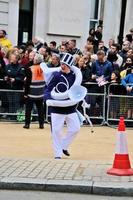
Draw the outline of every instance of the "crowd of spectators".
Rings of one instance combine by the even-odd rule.
[[[49,43],[45,42],[42,38],[36,37],[24,44],[17,46],[13,46],[9,39],[7,37],[5,30],[0,30],[0,89],[23,90],[26,75],[26,71],[29,67],[33,65],[33,60],[36,54],[37,53],[42,55],[45,62],[49,68],[54,68],[60,66],[60,60],[65,52],[71,53],[74,57],[74,63],[81,71],[83,76],[83,80],[82,84],[84,85],[88,82],[93,82],[98,84],[98,87],[92,86],[94,87],[89,88],[91,92],[96,92],[101,90],[101,88],[104,84],[117,83],[121,83],[127,92],[127,95],[133,95],[133,68],[132,70],[133,62],[133,27],[129,32],[124,38],[122,46],[116,41],[112,38],[109,39],[107,47],[102,39],[102,26],[98,26],[96,30],[94,28],[90,29],[86,43],[82,49],[79,49],[76,44],[76,39],[62,40],[58,45],[55,40]],[[11,113],[15,113],[19,107],[19,103],[20,97],[17,93],[7,94],[6,97],[8,105],[3,106]],[[4,97],[1,92],[0,102],[4,102],[5,96]],[[93,105],[94,107],[99,100],[93,98]],[[121,94],[121,90],[113,91],[113,93]],[[87,100],[91,102],[91,99]],[[129,117],[133,117],[133,115]]]

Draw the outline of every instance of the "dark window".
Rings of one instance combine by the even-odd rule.
[[[32,34],[33,18],[33,10],[34,0],[20,0],[19,3],[19,26],[18,39],[18,43],[19,45],[27,42],[27,41],[32,39]]]

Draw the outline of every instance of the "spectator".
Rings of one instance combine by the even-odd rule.
[[[0,50],[0,89],[6,89],[6,85],[4,80],[5,74],[5,63],[3,58],[3,54]],[[7,102],[6,104],[7,100],[5,93],[6,92],[0,91],[0,97],[1,105],[0,106],[2,110],[0,111],[4,112],[2,111],[6,111],[7,107]]]
[[[124,59],[122,60],[125,61],[127,54],[128,50],[129,52],[130,46],[130,42],[129,41],[125,41],[124,43],[123,41],[122,49],[120,53],[119,52],[120,56]]]
[[[91,55],[93,55],[89,52],[87,53],[84,55],[83,54],[83,58],[85,62],[85,68],[87,68],[89,72],[90,69],[89,75],[89,77],[88,81],[91,81],[91,75],[92,77],[91,70],[91,66],[92,64],[91,59]]]
[[[91,68],[85,64],[85,56],[84,58],[82,57],[81,57],[78,62],[78,67],[80,68],[82,75],[83,79],[82,80],[82,84],[84,84],[86,82],[90,81],[91,77]]]
[[[20,64],[24,66],[26,69],[29,65],[29,54],[33,51],[30,49],[28,49],[26,50],[20,54],[21,56]]]
[[[94,38],[89,36],[87,39],[87,44],[90,45],[94,45]]]
[[[29,50],[27,50],[29,52],[29,55],[28,55],[28,63],[25,65],[25,69],[28,69],[29,67],[33,65],[33,60],[34,60],[35,54],[37,53],[35,51],[31,51],[30,49]],[[30,51],[31,51],[31,52]]]
[[[22,127],[28,129],[30,128],[31,118],[31,112],[34,104],[35,102],[38,112],[39,128],[42,129],[44,128],[44,108],[43,103],[44,85],[44,77],[43,72],[40,67],[40,63],[43,62],[43,56],[39,54],[35,54],[33,62],[33,65],[28,69],[27,70],[25,87],[24,96],[26,100],[26,104],[25,121],[25,125]]]
[[[90,44],[86,44],[83,51],[83,54],[87,54],[85,53],[90,52],[92,54],[94,54],[94,46],[92,44],[88,45]]]
[[[51,68],[59,67],[60,65],[60,55],[58,54],[52,54],[51,61],[51,62],[46,65]]]
[[[12,44],[10,40],[6,38],[7,33],[6,32],[5,30],[0,30],[0,45],[3,47],[8,49],[8,50],[12,48]]]
[[[131,45],[133,40],[132,38],[132,35],[131,34],[127,34],[125,37],[125,41],[129,41],[130,43]]]
[[[34,44],[32,40],[28,41],[27,41],[26,45],[26,49],[29,50],[29,49],[33,50],[34,48]]]
[[[108,49],[105,45],[104,47],[104,42],[103,41],[99,41],[98,48],[98,50],[103,50],[105,52],[105,56],[106,54],[108,50]]]
[[[81,58],[81,56],[77,54],[73,55],[73,57],[74,65],[78,67],[78,63],[80,58]]]
[[[92,54],[91,57],[91,61],[92,63],[96,61],[98,59],[97,54]]]
[[[107,60],[111,62],[112,63],[113,71],[114,71],[118,70],[119,72],[119,66],[116,62],[118,58],[116,54],[117,53],[115,53],[111,51],[110,50],[107,56]]]
[[[115,43],[114,39],[111,38],[110,40],[109,38],[108,47],[110,51],[112,45]]]
[[[89,31],[89,37],[92,37],[94,40],[95,34],[95,29],[93,28],[92,27]]]
[[[133,28],[130,29],[130,34],[132,37],[131,49],[132,47],[133,49]]]
[[[111,83],[120,83],[120,74],[118,70],[114,70],[116,71],[112,71],[111,76]],[[118,94],[118,93],[117,92],[117,94]]]
[[[127,57],[125,63],[123,65],[121,73],[120,72],[121,79],[125,78],[131,71],[131,67],[133,66],[133,59],[132,61],[131,57]]]
[[[102,39],[102,27],[103,26],[99,25],[98,24],[97,29],[95,32],[95,44],[98,48],[99,41],[103,40]]]
[[[61,45],[59,50],[60,52],[60,54],[65,53],[67,52],[67,48],[66,45]]]
[[[93,55],[89,52],[87,52],[83,55],[83,59],[85,60],[85,66],[87,66],[91,67],[91,55]]]
[[[127,57],[131,57],[133,60],[133,49],[130,48],[127,53]]]
[[[20,105],[21,93],[18,93],[14,91],[17,90],[22,90],[23,88],[25,74],[25,70],[18,62],[20,57],[17,55],[12,53],[10,56],[9,61],[11,62],[6,66],[5,70],[5,74],[6,74],[4,78],[7,84],[7,88],[11,90],[13,90],[13,92],[8,92],[7,95],[9,106],[9,113],[16,113],[17,111],[20,107]],[[14,115],[13,117],[12,115],[11,119],[15,119]]]
[[[2,52],[0,50],[0,89],[1,89],[5,88],[5,84],[3,80],[5,76],[5,62],[4,61]]]
[[[92,77],[91,77],[93,81],[98,83],[98,85],[95,84],[91,86],[90,91],[94,93],[94,92],[99,93],[103,93],[104,91],[103,85],[110,81],[112,70],[112,66],[111,62],[107,61],[105,57],[105,52],[103,50],[99,50],[97,53],[97,55],[98,59],[94,62],[92,64]],[[102,115],[103,109],[102,111],[103,105],[102,97],[100,96],[90,96],[88,101],[86,102],[90,103],[91,107],[90,108],[90,112],[94,112],[93,111],[94,108],[97,104],[100,110],[100,115]]]
[[[45,47],[41,47],[38,51],[39,54],[43,56],[43,59],[45,59],[46,55],[46,48]]]
[[[121,82],[124,87],[126,88],[127,94],[127,95],[132,96],[133,96],[133,65],[131,68],[131,73],[129,73],[124,79],[123,78]],[[127,118],[129,119],[133,119],[133,108],[132,104],[133,106],[132,101],[133,99],[129,97],[128,99],[127,97],[127,107],[128,111],[127,112]]]
[[[34,46],[35,51],[38,51],[43,45],[44,41],[42,41],[43,39],[39,37],[34,37],[32,41]]]
[[[68,46],[68,41],[66,40],[62,40],[61,43],[61,45],[65,45],[66,47],[67,52],[69,47]]]
[[[41,47],[38,52],[39,52],[39,54],[43,55],[44,61],[44,62],[48,64],[49,63],[51,62],[51,51],[50,47]]]
[[[51,41],[49,46],[51,50],[51,53],[59,54],[59,51],[56,47],[57,43],[55,41]]]
[[[133,28],[130,29],[130,33],[132,36],[132,40],[133,38]]]
[[[9,49],[5,54],[4,59],[6,65],[8,65],[10,61],[9,62],[10,58],[10,55],[13,54],[17,55],[19,58],[20,59],[20,56],[18,48],[11,48],[13,49]],[[20,61],[21,60],[19,60],[19,61]]]
[[[115,43],[113,44],[112,45],[110,51],[115,53],[117,57],[116,64],[120,65],[119,66],[119,69],[121,67],[123,62],[123,58],[119,55],[120,45],[116,43]]]
[[[90,37],[88,37],[87,40],[87,42],[84,48],[84,51],[87,52],[88,51],[92,53],[96,53],[97,52],[97,48],[94,44],[95,42],[94,43],[94,38]]]
[[[68,42],[68,53],[72,54],[73,56],[75,54],[82,55],[82,51],[81,53],[80,48],[79,50],[76,46],[76,40],[74,39],[70,40]]]
[[[113,85],[110,86],[110,95],[120,95],[120,86],[118,85],[120,82],[120,75],[119,71],[113,71],[111,75],[111,82],[109,82]],[[110,117],[114,119],[118,118],[117,117],[118,112],[119,114],[119,103],[120,105],[119,98],[117,97],[112,96],[114,97],[110,97]]]
[[[103,26],[99,25],[98,24],[97,29],[95,32],[96,39],[99,41],[101,41],[102,37],[102,27]]]
[[[103,76],[103,78],[106,80],[104,81],[109,81],[111,76],[112,70],[112,66],[111,62],[107,61],[105,58],[105,52],[102,50],[100,50],[97,52],[98,60],[96,60],[96,61],[92,63],[92,79],[96,81],[97,78]]]

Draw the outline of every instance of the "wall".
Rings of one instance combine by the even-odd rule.
[[[0,29],[2,29],[6,30],[7,34],[8,34],[7,37],[12,41],[13,45],[16,45],[17,44],[18,32],[18,22],[19,6],[19,0],[1,0],[0,3]]]
[[[7,0],[2,0],[4,1],[0,1],[0,29],[4,29],[4,30],[8,31],[8,15],[9,5],[9,1]]]
[[[68,39],[73,38],[77,39],[78,46],[82,47],[85,42],[88,35],[89,25],[90,12],[90,8],[91,0],[81,0],[83,1],[77,0],[38,0],[35,2],[34,9],[34,20],[33,35],[42,37],[45,41],[48,41],[55,40],[59,42],[63,39]]]

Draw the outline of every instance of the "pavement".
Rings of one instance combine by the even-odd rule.
[[[0,140],[0,189],[32,190],[47,191],[66,192],[81,193],[101,195],[128,196],[133,196],[133,176],[117,176],[107,175],[107,170],[112,167],[114,153],[113,153],[116,141],[115,129],[113,129],[106,127],[95,127],[95,133],[91,134],[88,129],[88,127],[83,127],[80,133],[70,148],[71,157],[64,157],[60,160],[55,160],[53,156],[49,131],[51,131],[48,124],[43,131],[38,129],[38,124],[32,125],[31,130],[26,130],[22,129],[22,124],[5,124],[1,123]],[[127,130],[129,152],[131,160],[133,156],[133,137],[132,130]]]
[[[90,194],[100,195],[129,196],[133,196],[133,176],[124,177],[107,175],[106,172],[111,166],[111,162],[94,161],[72,160],[64,159],[60,160],[48,159],[10,159],[0,158],[0,189],[26,190],[52,191],[61,192],[85,193]]]

